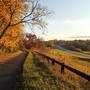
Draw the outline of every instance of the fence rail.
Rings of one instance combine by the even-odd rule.
[[[48,62],[49,60],[52,61],[52,65],[56,64],[55,63],[61,66],[61,74],[65,73],[64,72],[64,70],[65,68],[72,72],[76,74],[89,81],[90,81],[90,75],[87,74],[76,69],[72,68],[72,67],[67,65],[62,62],[60,62],[51,57],[36,51],[35,50],[36,53],[46,58],[47,58]]]

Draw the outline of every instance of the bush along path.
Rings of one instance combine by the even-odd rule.
[[[27,59],[24,64],[23,73],[23,77],[22,81],[20,81],[18,80],[16,84],[15,90],[59,90],[57,86],[56,79],[54,75],[48,66],[43,62],[42,61],[40,58],[41,57],[35,56],[34,56],[30,53],[27,58]]]

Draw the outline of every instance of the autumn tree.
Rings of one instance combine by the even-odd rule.
[[[46,42],[46,46],[49,47],[53,47],[54,46],[56,41],[54,40],[50,40]]]
[[[35,46],[37,38],[36,35],[30,33],[26,33],[24,38],[23,41],[23,47],[26,47],[24,48],[29,49],[33,46]]]
[[[25,25],[28,24],[31,28],[31,29],[35,27],[37,27],[41,29],[45,28],[47,24],[44,20],[44,16],[47,16],[51,14],[50,10],[49,12],[48,9],[40,4],[39,0],[0,0],[0,48],[6,48],[10,50],[14,50],[19,48],[19,45],[17,44],[22,44],[19,42],[22,42],[22,33]]]
[[[4,34],[9,28],[14,26],[14,27],[19,24],[25,25],[26,23],[30,25],[28,26],[31,26],[32,29],[32,27],[45,28],[47,24],[46,22],[45,22],[43,17],[48,15],[52,12],[49,12],[47,8],[42,6],[39,2],[39,0],[0,0],[0,40]]]
[[[44,45],[43,41],[34,34],[28,33],[26,33],[25,38],[23,40],[23,47],[27,48],[25,49],[30,49],[31,47],[40,48],[44,47]]]
[[[21,32],[22,28],[23,27],[19,25],[15,26],[17,27],[11,28],[8,30],[6,32],[0,41],[0,49],[5,52],[11,52],[19,50],[21,46],[23,37],[23,33]]]

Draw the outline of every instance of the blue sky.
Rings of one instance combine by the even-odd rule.
[[[43,40],[58,39],[63,39],[67,40],[72,38],[69,37],[85,36],[90,36],[90,0],[41,0],[41,2],[43,5],[48,7],[48,9],[52,10],[56,13],[53,15],[54,16],[50,18],[50,16],[47,20],[48,24],[46,31],[46,34],[44,35],[40,32],[42,31],[36,31],[36,32],[38,36],[41,36],[45,39]]]

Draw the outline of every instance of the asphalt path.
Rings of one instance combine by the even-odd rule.
[[[17,78],[18,77],[22,74],[23,70],[23,65],[26,58],[28,54],[27,52],[23,52],[22,54],[18,56],[11,60],[9,60],[9,61],[2,64],[1,62],[0,67],[0,90],[13,90],[15,82]]]

